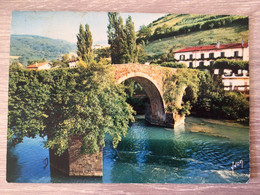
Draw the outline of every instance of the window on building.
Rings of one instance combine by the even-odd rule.
[[[191,62],[189,62],[189,68],[193,68],[193,63]]]
[[[221,57],[224,58],[225,56],[225,52],[221,52]]]
[[[201,54],[201,59],[204,59],[204,54]]]
[[[214,61],[210,61],[210,66],[212,67],[214,63]]]
[[[209,58],[212,59],[214,58],[214,53],[209,53]]]
[[[234,57],[238,57],[238,51],[235,51],[234,53]]]
[[[204,66],[204,62],[199,62],[199,66],[202,67],[200,66]]]
[[[185,60],[185,55],[180,55],[180,60]]]
[[[191,53],[190,55],[190,59],[193,59],[193,55]]]

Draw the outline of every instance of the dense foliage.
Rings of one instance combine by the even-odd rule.
[[[110,52],[111,54],[110,47],[103,47],[105,48],[94,49],[94,53],[93,51],[95,58],[96,61],[100,61],[102,59],[106,58],[110,58]]]
[[[164,79],[163,94],[163,96],[167,106],[167,111],[172,112],[178,112],[180,115],[189,114],[191,101],[196,101],[197,99],[197,94],[199,90],[199,80],[198,76],[199,72],[198,70],[188,69],[178,69],[176,73],[172,75],[167,73]],[[184,95],[187,88],[191,89],[190,90],[189,96],[184,102],[182,99],[183,95]]]
[[[25,66],[28,65],[28,60],[35,60],[44,58],[48,60],[55,60],[57,59],[63,54],[76,51],[76,45],[63,40],[59,40],[33,35],[11,35],[10,48],[10,55],[19,57],[18,60],[21,63]]]
[[[85,31],[82,24],[80,24],[79,33],[77,35],[77,49],[78,47],[77,53],[78,57],[82,60],[86,62],[91,62],[93,59],[92,42],[93,44],[92,35],[90,31],[89,26],[87,23],[85,26]]]
[[[191,105],[192,107],[191,111],[198,116],[209,117],[229,119],[234,119],[246,122],[248,122],[249,112],[249,101],[245,95],[238,92],[225,92],[224,89],[221,77],[219,76],[213,76],[208,73],[199,71],[201,72],[198,75],[199,81],[199,88],[197,101],[193,101]],[[184,99],[186,98],[184,95]]]
[[[164,62],[159,65],[165,67],[178,68],[187,68],[187,65],[184,63],[169,62]]]
[[[126,34],[125,35],[123,20],[121,16],[119,16],[119,13],[115,12],[109,12],[108,15],[109,20],[108,31],[107,30],[108,36],[108,42],[110,45],[111,54],[111,58],[112,64],[121,64],[125,63],[128,57],[127,55],[127,51]]]
[[[108,15],[109,20],[108,31],[107,30],[108,36],[108,43],[110,44],[111,58],[112,64],[134,63],[138,61],[145,61],[140,57],[143,53],[143,49],[140,45],[136,45],[136,36],[134,24],[130,15],[126,20],[126,24],[124,26],[123,18],[116,12],[109,12]]]
[[[231,72],[237,73],[239,69],[245,70],[249,70],[249,62],[247,61],[238,60],[230,59],[219,59],[215,61],[212,68],[216,69],[220,69],[220,73],[221,75],[224,69],[229,69],[233,71]]]
[[[125,135],[127,131],[129,120],[133,120],[133,110],[125,101],[126,97],[123,88],[115,84],[110,74],[109,65],[105,65],[93,63],[84,68],[47,70],[37,71],[28,71],[14,64],[10,68],[9,103],[8,140],[15,144],[22,142],[24,136],[31,137],[38,135],[42,137],[48,136],[46,147],[56,150],[56,154],[61,155],[68,147],[68,141],[71,136],[78,136],[82,143],[82,153],[91,153],[98,152],[104,145],[104,137],[106,132],[113,137],[113,143],[115,147],[121,139],[121,136]]]
[[[173,112],[177,112],[182,115],[185,114],[190,114],[190,111],[197,116],[220,118],[229,119],[234,119],[245,122],[248,122],[249,112],[249,102],[245,95],[240,93],[234,92],[225,92],[220,76],[213,76],[206,72],[201,71],[192,69],[179,69],[174,76],[169,74],[165,78],[163,91],[164,93],[164,99],[167,105],[167,111]]]
[[[139,30],[137,36],[138,34],[139,39],[138,41],[142,40],[147,41],[152,34],[152,32],[151,28],[148,27],[144,25],[142,25]]]
[[[126,35],[127,49],[127,53],[128,57],[127,62],[133,63],[137,62],[137,53],[136,38],[136,34],[134,24],[131,16],[129,16],[126,21],[125,30]]]

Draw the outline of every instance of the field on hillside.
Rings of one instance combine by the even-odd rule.
[[[217,41],[220,41],[221,44],[230,43],[236,43],[241,42],[242,38],[243,38],[245,42],[248,42],[248,32],[249,34],[248,26],[246,25],[238,26],[240,25],[231,25],[233,26],[213,29],[200,31],[181,35],[167,38],[161,39],[148,43],[145,47],[145,51],[148,56],[164,54],[167,54],[171,48],[173,48],[175,52],[176,50],[191,46],[202,45],[209,45],[216,44]]]
[[[169,27],[175,27],[175,29],[178,29],[186,25],[189,25],[202,23],[208,21],[210,21],[222,18],[228,18],[231,16],[223,15],[203,15],[185,14],[169,14],[159,18],[148,25],[149,28],[154,32],[156,28],[161,27],[162,27],[165,25]]]

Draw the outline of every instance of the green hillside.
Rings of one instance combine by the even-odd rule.
[[[242,16],[213,15],[198,15],[178,14],[180,15],[173,14],[169,14],[154,21],[141,30],[141,28],[137,34],[139,43],[142,41],[147,44],[145,46],[145,52],[150,56],[164,54],[169,53],[170,50],[173,49],[173,51],[186,47],[198,45],[207,45],[216,44],[218,39],[222,44],[227,43],[232,43],[241,42],[242,37],[246,43],[248,40],[248,17]],[[143,30],[144,33],[139,33]]]
[[[219,40],[221,44],[230,43],[236,43],[241,42],[242,38],[243,38],[246,43],[248,40],[248,30],[247,26],[233,26],[231,27],[221,28],[201,31],[188,34],[185,34],[173,37],[166,38],[157,40],[150,43],[145,46],[145,51],[148,56],[164,54],[168,53],[172,48],[174,52],[175,51],[186,47],[198,45],[210,45],[215,44]]]
[[[63,40],[53,39],[45,37],[33,35],[11,35],[10,57],[11,56],[17,56],[12,58],[13,59],[18,58],[19,62],[23,64],[24,66],[27,65],[27,61],[30,60],[40,59],[44,58],[48,60],[52,60],[57,59],[63,54],[76,51],[76,45]]]

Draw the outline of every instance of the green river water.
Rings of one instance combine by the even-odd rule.
[[[14,147],[8,147],[7,164],[7,179],[9,182],[56,183],[60,182],[71,183],[71,182],[84,183],[96,182],[101,183],[246,183],[249,179],[249,127],[228,121],[215,120],[191,117],[187,117],[184,126],[174,129],[151,126],[147,125],[143,116],[138,116],[135,123],[131,124],[127,135],[120,143],[116,149],[113,149],[111,139],[108,135],[106,138],[106,145],[103,150],[103,178],[69,177],[58,172],[50,171],[49,162],[49,154],[48,149],[43,148],[45,140],[38,137],[34,139],[24,138],[24,142]],[[231,167],[233,162],[237,162],[243,159],[243,169],[240,165],[232,171]]]

